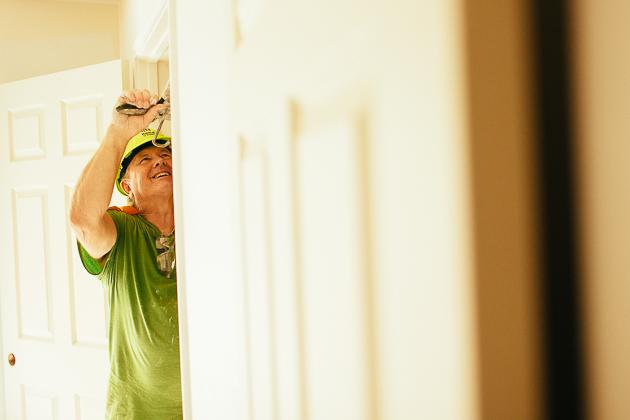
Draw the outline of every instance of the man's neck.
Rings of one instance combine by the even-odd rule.
[[[174,230],[174,217],[173,202],[172,196],[168,198],[151,200],[143,203],[137,203],[137,206],[140,213],[144,218],[153,224],[160,230],[162,234],[171,234]]]

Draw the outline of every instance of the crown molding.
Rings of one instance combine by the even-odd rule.
[[[67,3],[73,3],[90,4],[111,5],[118,5],[120,4],[120,0],[51,0],[53,1]]]
[[[162,0],[158,11],[151,20],[146,30],[139,35],[134,43],[134,55],[136,59],[141,59],[150,62],[156,62],[163,58],[168,50],[169,42],[169,29],[168,6],[168,1]]]

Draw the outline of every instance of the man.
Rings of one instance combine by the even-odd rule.
[[[152,420],[178,419],[182,418],[179,354],[178,322],[174,238],[174,223],[171,156],[170,149],[152,146],[155,131],[146,128],[165,107],[146,91],[135,90],[123,93],[118,103],[129,103],[148,110],[144,115],[128,116],[114,111],[112,121],[99,148],[85,168],[76,186],[70,210],[70,223],[77,237],[80,256],[87,271],[99,278],[108,291],[110,314],[108,333],[111,370],[107,399],[107,419]],[[127,196],[132,206],[108,209],[114,185]],[[159,136],[160,141],[171,140],[164,136]]]

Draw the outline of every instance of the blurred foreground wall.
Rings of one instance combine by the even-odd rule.
[[[630,260],[627,253],[630,248],[630,89],[630,59],[629,36],[630,6],[627,2],[575,0],[573,19],[574,88],[575,94],[574,108],[579,152],[578,191],[581,219],[581,267],[583,271],[583,305],[584,309],[587,386],[590,418],[594,420],[624,420],[630,418],[630,402],[626,393],[630,387],[630,364],[628,357],[630,346],[630,329],[627,324],[630,317]]]
[[[538,175],[535,152],[533,72],[531,1],[510,0],[501,2],[475,1],[462,1],[465,12],[465,44],[467,83],[465,93],[468,103],[468,135],[471,193],[471,220],[474,260],[474,283],[478,348],[479,419],[539,419],[542,415],[543,389],[541,363],[541,298],[539,283],[537,202],[535,189]]]

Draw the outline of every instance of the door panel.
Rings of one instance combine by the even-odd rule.
[[[55,420],[59,419],[58,398],[56,395],[45,391],[38,391],[37,389],[25,386],[21,387],[22,404],[24,412],[24,420]]]
[[[64,150],[64,155],[79,154],[83,154],[94,151],[98,147],[103,130],[103,95],[92,95],[90,96],[79,97],[64,99],[61,102],[61,110],[62,134]]]
[[[44,128],[44,124],[43,120],[44,110],[41,106],[36,105],[19,109],[9,110],[8,114],[9,118],[9,135],[11,160],[32,159],[45,157]]]
[[[253,418],[270,420],[275,419],[277,414],[275,369],[277,365],[276,354],[273,295],[274,285],[269,250],[269,226],[268,196],[266,162],[266,150],[241,137],[241,160],[240,164],[241,186],[241,201],[243,240],[243,259],[248,262],[244,267],[244,294],[248,352],[248,386],[250,394],[249,405],[250,414]]]
[[[359,169],[361,139],[354,114],[342,108],[343,98],[334,98],[315,107],[295,107],[299,121],[294,140],[294,151],[296,188],[294,192],[298,210],[297,218],[298,244],[301,262],[299,276],[302,292],[306,390],[306,402],[310,419],[371,419],[373,414],[370,406],[374,365],[369,364],[372,344],[368,339],[366,309],[371,306],[366,292],[369,279],[366,271],[364,227],[361,175]]]
[[[7,212],[0,223],[0,263],[6,269],[0,283],[2,302],[2,361],[11,352],[15,354],[15,366],[3,365],[7,419],[85,419],[102,418],[108,369],[106,339],[106,302],[103,289],[98,280],[85,273],[76,254],[76,245],[67,221],[68,206],[74,183],[104,134],[104,125],[120,91],[120,61],[110,62],[0,85],[0,118],[10,123],[0,126],[0,204]]]
[[[18,336],[27,339],[54,340],[52,313],[52,302],[50,290],[49,262],[47,257],[50,253],[47,237],[49,231],[47,217],[47,190],[39,188],[31,189],[13,189],[13,214],[15,261],[16,270],[15,283],[17,298],[17,314]],[[39,264],[33,264],[32,261],[39,261]]]

